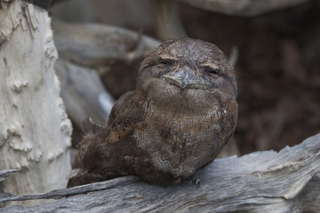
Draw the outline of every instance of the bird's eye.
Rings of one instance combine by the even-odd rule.
[[[173,61],[171,60],[160,60],[160,64],[162,65],[169,66],[173,64]]]
[[[206,67],[205,70],[206,73],[213,75],[218,75],[219,74],[219,70],[218,69],[214,69],[209,67]]]

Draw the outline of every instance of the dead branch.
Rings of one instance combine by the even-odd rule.
[[[144,57],[158,46],[160,42],[150,37],[142,35],[139,33],[117,27],[100,24],[87,23],[75,24],[69,24],[58,21],[54,21],[52,27],[54,31],[54,41],[59,53],[59,57],[80,65],[97,67],[102,66],[111,66],[118,63],[130,63],[133,61]]]
[[[16,200],[39,199],[61,199],[54,203],[31,207],[9,206],[1,210],[5,212],[42,212],[50,210],[52,212],[150,212],[269,212],[281,213],[286,212],[320,212],[320,197],[319,193],[320,185],[320,166],[320,133],[291,148],[287,147],[279,152],[269,151],[251,153],[240,158],[234,157],[219,159],[196,172],[195,176],[202,181],[199,186],[185,182],[174,186],[170,185],[161,186],[148,184],[141,181],[137,177],[129,176],[67,189],[61,189],[42,194],[15,196],[11,194],[0,195],[0,202]],[[73,194],[79,194],[66,198],[62,197]]]

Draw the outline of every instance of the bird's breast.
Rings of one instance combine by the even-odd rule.
[[[212,146],[214,138],[221,129],[221,122],[228,113],[225,109],[221,109],[217,107],[207,111],[207,113],[189,113],[185,114],[181,109],[177,108],[173,111],[169,110],[165,111],[152,106],[152,103],[146,103],[145,105],[146,113],[145,119],[136,130],[135,134],[141,146],[151,150],[158,150],[164,149],[177,155],[181,155],[183,158],[189,155],[195,154]]]
[[[168,172],[176,176],[181,176],[186,177],[194,172],[196,168],[201,167],[216,156],[228,139],[225,135],[231,135],[226,133],[227,129],[222,126],[226,123],[232,114],[228,108],[222,108],[217,104],[212,107],[204,107],[190,111],[185,111],[183,104],[165,107],[159,106],[153,102],[140,102],[141,106],[145,114],[144,119],[135,129],[133,135],[138,146],[148,154],[155,168],[164,172]]]

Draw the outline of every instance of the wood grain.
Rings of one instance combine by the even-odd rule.
[[[170,185],[152,185],[142,182],[137,177],[129,176],[67,189],[62,189],[43,194],[39,194],[19,196],[10,195],[0,196],[0,202],[12,200],[41,199],[60,199],[54,203],[31,207],[15,206],[8,206],[2,209],[3,212],[109,212],[236,212],[273,212],[277,213],[290,212],[320,212],[320,174],[320,133],[305,140],[300,144],[290,148],[286,147],[277,153],[273,151],[255,152],[239,158],[233,157],[219,159],[197,171],[196,175],[201,181],[200,186],[188,183],[182,183],[174,186]],[[74,196],[63,198],[65,195],[79,194]]]

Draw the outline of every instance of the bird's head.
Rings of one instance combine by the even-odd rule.
[[[141,89],[145,92],[143,93],[150,92],[164,93],[166,97],[173,95],[187,95],[196,96],[196,94],[203,94],[204,90],[206,94],[219,92],[231,99],[236,99],[237,93],[236,79],[234,71],[225,56],[220,49],[213,44],[198,39],[184,38],[179,38],[177,39],[171,39],[166,41],[162,44],[154,51],[149,54],[142,63],[140,69],[137,81],[137,90]]]

